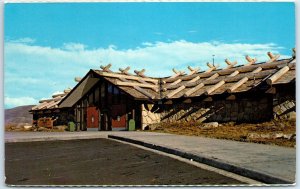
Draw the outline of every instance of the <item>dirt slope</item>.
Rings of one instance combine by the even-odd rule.
[[[29,105],[25,106],[21,106],[10,109],[5,109],[5,125],[11,124],[16,125],[22,125],[26,123],[31,124],[32,122],[32,114],[29,113],[29,110],[34,106],[32,105]]]

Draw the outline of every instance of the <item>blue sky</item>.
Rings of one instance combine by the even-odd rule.
[[[148,76],[170,76],[172,67],[187,71],[186,67],[189,65],[206,69],[205,63],[211,60],[212,54],[215,54],[216,61],[223,67],[225,57],[233,61],[237,60],[241,64],[245,63],[244,56],[248,54],[264,62],[267,58],[266,53],[270,51],[280,54],[283,59],[291,55],[291,50],[295,45],[295,12],[294,3],[36,3],[26,3],[24,4],[6,4],[4,11],[5,65],[4,71],[5,97],[5,107],[9,108],[21,105],[37,103],[39,99],[51,97],[52,93],[61,91],[76,84],[73,80],[75,76],[84,76],[89,69],[98,69],[101,64],[112,63],[114,72],[120,67],[131,66],[132,70],[146,68]]]

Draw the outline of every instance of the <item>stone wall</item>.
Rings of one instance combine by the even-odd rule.
[[[274,95],[273,104],[273,110],[274,118],[277,119],[285,119],[296,120],[296,102],[295,95],[292,94],[294,93],[290,93],[286,91],[280,91]]]
[[[155,109],[154,111],[153,108],[153,104],[143,104],[142,107],[142,128],[143,130],[149,125],[161,122],[161,117],[160,113],[156,113]]]
[[[236,98],[235,100],[227,100],[223,99],[209,101],[209,102],[201,100],[194,100],[190,103],[176,102],[172,104],[164,104],[159,110],[151,111],[151,105],[143,105],[142,112],[142,119],[143,129],[149,125],[161,122],[176,122],[180,123],[189,122],[231,122],[231,121],[235,122],[254,123],[258,122],[269,121],[274,118],[287,119],[296,119],[296,115],[295,111],[296,107],[295,96],[291,91],[284,90],[273,95],[271,94],[256,95]]]
[[[247,99],[247,98],[235,100],[215,100],[211,102],[205,102],[201,101],[188,104],[181,103],[179,104],[165,105],[164,111],[161,114],[161,122],[188,122],[192,121],[197,122],[210,122],[214,121],[221,122],[228,122],[232,121],[237,122],[258,122],[270,120],[272,117],[272,98],[268,97],[253,99]]]

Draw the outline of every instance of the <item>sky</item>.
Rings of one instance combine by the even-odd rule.
[[[211,62],[214,54],[215,63],[225,68],[224,59],[228,58],[231,62],[238,60],[238,64],[246,64],[245,55],[257,58],[259,63],[268,60],[266,53],[270,51],[276,54],[281,54],[280,58],[289,58],[292,54],[291,48],[295,47],[295,7],[293,2],[251,3],[162,3],[6,3],[4,9],[4,108],[10,108],[23,105],[37,104],[40,99],[46,99],[68,87],[73,88],[76,84],[74,77],[82,77],[91,69],[99,69],[100,65],[112,64],[112,70],[117,72],[119,68],[131,67],[130,73],[136,70],[146,69],[145,75],[156,77],[172,76],[172,68],[183,71],[188,72],[187,66],[198,67],[202,70],[207,70],[206,62]]]

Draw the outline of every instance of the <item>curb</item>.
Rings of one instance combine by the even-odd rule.
[[[212,158],[205,157],[170,148],[141,141],[133,139],[118,136],[112,135],[108,135],[108,138],[110,138],[140,145],[148,148],[156,150],[175,155],[182,157],[182,158],[191,159],[194,161],[201,163],[206,164],[210,166],[225,170],[231,172],[238,174],[242,176],[250,178],[259,181],[269,184],[293,184],[294,182],[280,178],[270,175],[252,170],[240,167],[227,163],[221,162],[220,160],[216,160]]]

